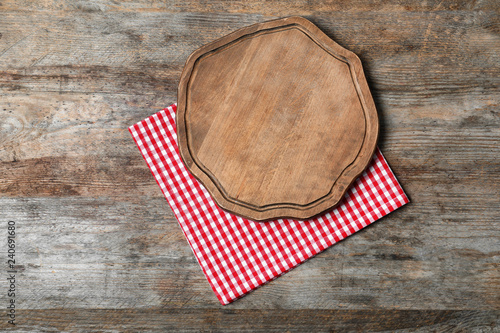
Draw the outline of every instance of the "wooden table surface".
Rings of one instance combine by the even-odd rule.
[[[0,249],[0,281],[0,331],[16,330],[24,332],[214,331],[237,332],[303,331],[494,332],[500,331],[500,139],[500,4],[496,0],[472,1],[430,0],[423,2],[405,0],[309,1],[170,1],[130,0],[126,1],[2,0],[0,6]],[[186,57],[195,49],[234,30],[253,23],[291,15],[305,16],[341,45],[360,56],[381,119],[380,146],[412,202],[277,279],[228,306],[221,306],[212,292],[169,207],[126,128],[176,101],[177,86]],[[16,222],[16,328],[7,323],[7,221]]]

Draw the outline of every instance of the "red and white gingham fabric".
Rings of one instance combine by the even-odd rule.
[[[407,198],[383,156],[378,148],[368,168],[351,187],[340,205],[319,217],[307,221],[279,220],[264,223],[247,220],[221,210],[214,202],[205,188],[188,172],[180,158],[178,150],[175,120],[176,104],[173,105],[130,127],[129,130],[178,220],[181,227],[200,265],[219,301],[224,305],[231,302],[280,275],[408,202]]]

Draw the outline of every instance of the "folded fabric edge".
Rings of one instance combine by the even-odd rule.
[[[397,184],[402,191],[403,192],[399,194],[402,196],[403,200],[404,203],[400,206],[395,209],[393,210],[395,210],[406,204],[410,202],[410,200],[403,187],[396,176],[392,168],[385,157],[382,153],[380,148],[378,147],[377,146],[376,153],[384,162],[385,164],[391,172],[389,176],[393,182]]]

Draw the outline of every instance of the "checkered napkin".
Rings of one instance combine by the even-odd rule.
[[[224,305],[233,301],[265,283],[283,274],[308,259],[408,202],[407,198],[383,156],[378,148],[367,169],[350,188],[340,204],[334,209],[318,217],[305,221],[282,219],[263,223],[251,221],[220,210],[207,191],[188,171],[182,162],[178,151],[175,119],[176,103],[167,108],[130,127],[129,130],[173,211],[207,279],[220,302]]]

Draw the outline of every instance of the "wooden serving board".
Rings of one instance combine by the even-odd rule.
[[[207,189],[220,207],[235,214],[259,221],[287,217],[297,219],[307,219],[335,206],[341,199],[352,182],[364,171],[374,152],[378,134],[378,116],[359,59],[356,55],[337,44],[306,19],[299,17],[292,17],[254,25],[238,30],[195,51],[188,59],[182,74],[178,91],[177,129],[180,154],[187,168]]]

